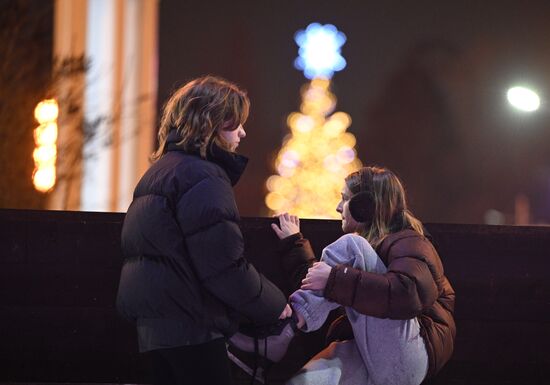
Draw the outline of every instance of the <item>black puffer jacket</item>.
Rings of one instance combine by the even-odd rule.
[[[238,319],[244,317],[255,324],[267,324],[276,322],[286,303],[284,294],[243,258],[243,238],[238,224],[239,216],[235,202],[232,187],[238,180],[246,164],[246,158],[212,147],[206,161],[196,155],[183,153],[175,144],[178,138],[172,134],[169,138],[168,152],[147,171],[136,187],[133,201],[128,210],[122,230],[122,247],[124,259],[117,299],[117,308],[124,317],[136,322],[141,351],[206,342],[223,334],[230,335],[236,330]]]

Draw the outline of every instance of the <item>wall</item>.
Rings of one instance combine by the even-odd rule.
[[[124,214],[75,212],[0,210],[0,382],[69,382],[146,383],[147,366],[138,355],[134,328],[116,315],[114,304],[121,264],[120,233]],[[550,241],[550,228],[470,225],[428,224],[442,257],[446,272],[457,293],[456,314],[458,334],[453,358],[433,384],[492,384],[543,383],[550,373],[550,282],[548,278]],[[276,238],[269,226],[270,218],[244,218],[242,222],[247,258],[276,283],[285,288],[285,277],[280,273],[276,251]],[[293,342],[289,356],[274,368],[270,377],[277,384],[323,346],[323,333],[318,333]],[[318,256],[321,249],[341,235],[339,221],[302,220],[302,229]]]

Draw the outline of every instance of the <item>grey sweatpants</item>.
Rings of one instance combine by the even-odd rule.
[[[288,385],[330,385],[343,384],[348,385],[357,384],[380,385],[419,385],[427,374],[428,360],[425,344],[420,334],[420,326],[417,319],[401,320],[384,319],[363,315],[352,309],[345,307],[346,312],[354,333],[354,340],[333,343],[307,363],[296,375],[287,382]],[[359,269],[381,274],[388,270],[369,243],[361,236],[354,234],[346,234],[323,250],[321,260],[331,266],[339,264],[347,264]],[[303,316],[306,322],[305,331],[311,331],[319,329],[325,321],[330,311],[340,306],[339,304],[326,300],[320,291],[298,290],[289,297],[293,308]],[[369,293],[357,293],[357,295],[369,295]]]

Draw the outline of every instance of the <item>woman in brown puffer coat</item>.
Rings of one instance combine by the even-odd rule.
[[[320,328],[330,311],[340,306],[345,308],[346,316],[337,320],[337,325],[332,325],[332,330],[350,330],[347,340],[334,342],[312,359],[288,384],[418,384],[437,373],[449,359],[453,350],[456,329],[453,317],[455,293],[444,274],[442,263],[436,250],[424,234],[423,226],[407,208],[404,189],[398,178],[390,170],[374,167],[365,167],[346,178],[341,200],[336,210],[342,215],[342,229],[346,234],[324,249],[320,261],[310,267],[298,290],[291,296],[291,303],[299,320],[298,327],[305,332]],[[300,264],[307,266],[312,260],[311,250],[299,232],[299,223],[295,217],[282,215],[280,219],[282,227],[274,229],[289,249],[283,261],[289,273],[295,274]]]

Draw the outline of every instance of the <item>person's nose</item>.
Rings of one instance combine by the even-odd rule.
[[[246,136],[246,131],[245,131],[243,126],[241,124],[239,127],[239,137],[241,138],[245,138]]]
[[[342,201],[340,200],[336,208],[336,210],[338,213],[342,213],[343,212],[342,207]]]

